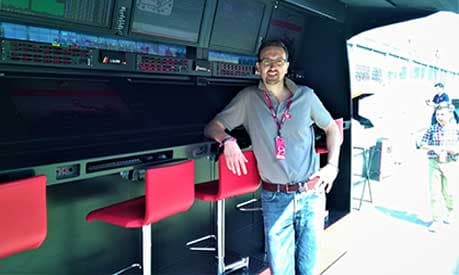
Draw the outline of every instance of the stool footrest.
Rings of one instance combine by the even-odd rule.
[[[236,209],[243,212],[261,211],[262,209],[262,207],[248,207],[246,206],[254,204],[258,202],[259,202],[259,200],[254,198],[244,202],[242,202],[236,205]]]
[[[241,260],[235,262],[228,265],[225,265],[224,270],[225,270],[225,274],[227,274],[240,269],[247,268],[249,267],[249,257],[247,257],[240,259]]]
[[[210,239],[216,240],[216,236],[214,235],[206,235],[206,236],[190,241],[186,243],[186,246],[188,246],[190,250],[199,251],[216,251],[216,249],[215,247],[203,246],[193,246],[191,245],[197,244]]]
[[[135,264],[131,264],[131,265],[124,268],[112,274],[113,275],[118,275],[123,273],[131,269],[136,268],[142,269],[142,266],[138,263],[133,263]]]

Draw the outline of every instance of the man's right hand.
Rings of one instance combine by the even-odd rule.
[[[231,140],[224,143],[224,153],[228,169],[239,176],[241,175],[241,171],[246,176],[247,172],[246,164],[248,161],[243,154],[239,146],[236,141]]]
[[[244,175],[247,174],[247,169],[245,163],[248,162],[241,150],[235,139],[231,139],[224,141],[225,137],[229,137],[228,136],[225,131],[225,126],[221,122],[214,118],[205,128],[204,133],[206,136],[219,142],[223,142],[224,149],[224,153],[226,160],[226,164],[229,170],[231,170],[234,174],[241,175],[241,170]]]

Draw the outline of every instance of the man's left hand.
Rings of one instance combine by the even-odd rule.
[[[336,178],[339,171],[337,167],[330,164],[327,164],[327,165],[323,167],[318,171],[309,177],[309,181],[310,180],[316,177],[319,177],[319,181],[317,182],[317,186],[318,190],[327,192],[328,194],[331,190],[333,185],[333,183]]]

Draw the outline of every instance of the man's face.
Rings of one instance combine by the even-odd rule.
[[[443,88],[439,86],[438,86],[436,87],[435,88],[436,94],[441,94],[443,92]]]
[[[265,85],[275,85],[283,81],[285,76],[287,73],[289,65],[284,50],[280,47],[271,46],[271,47],[264,48],[260,54],[260,61],[256,65],[257,70],[259,71],[262,79]]]
[[[436,118],[439,124],[443,126],[447,124],[451,119],[452,121],[453,116],[451,111],[446,108],[442,109],[440,109],[436,110],[436,114],[435,112]]]

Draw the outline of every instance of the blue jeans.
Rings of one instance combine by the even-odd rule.
[[[261,198],[262,202],[268,261],[270,266],[272,275],[314,275],[319,273],[317,264],[319,241],[319,236],[323,230],[324,226],[325,195],[312,192],[304,193],[293,193],[271,192],[266,190],[262,190]]]

